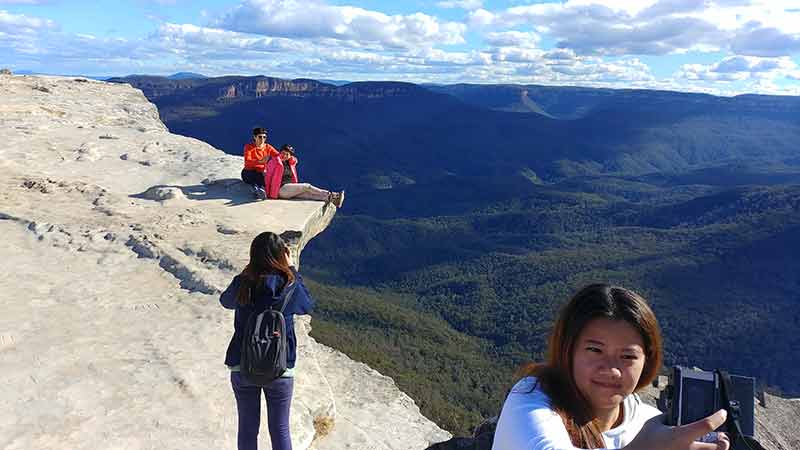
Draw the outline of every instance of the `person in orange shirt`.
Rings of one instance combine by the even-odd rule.
[[[241,173],[241,177],[244,182],[252,186],[254,193],[258,198],[265,199],[266,195],[264,189],[264,174],[266,167],[266,162],[272,157],[277,157],[280,153],[273,147],[267,143],[267,132],[265,128],[258,127],[253,129],[253,142],[245,145],[243,150],[244,160],[244,167]]]

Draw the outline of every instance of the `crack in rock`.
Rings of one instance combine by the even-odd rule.
[[[141,258],[145,258],[157,260],[160,267],[164,270],[172,275],[179,280],[181,288],[193,292],[198,292],[209,295],[217,294],[221,291],[202,278],[198,272],[182,262],[175,256],[169,254],[158,247],[144,235],[139,237],[131,235],[126,244],[129,248]]]
[[[212,254],[208,249],[202,248],[198,251],[188,247],[178,249],[187,256],[192,257],[211,269],[219,269],[231,271],[235,271],[236,267],[227,259],[221,258]]]

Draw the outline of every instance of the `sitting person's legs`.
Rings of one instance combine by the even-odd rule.
[[[326,190],[320,189],[308,183],[286,183],[280,189],[279,194],[279,198],[284,199],[301,199],[306,200],[329,201],[331,192]]]
[[[263,188],[265,184],[264,173],[256,170],[243,169],[241,173],[241,177],[243,181],[247,184],[258,186]]]

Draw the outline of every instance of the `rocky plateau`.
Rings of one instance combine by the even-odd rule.
[[[234,316],[218,304],[218,294],[245,264],[250,241],[259,231],[275,231],[289,240],[296,265],[305,243],[324,230],[336,212],[332,205],[305,201],[256,201],[237,178],[243,161],[197,140],[169,133],[142,92],[129,86],[75,78],[19,76],[0,74],[0,256],[0,392],[0,449],[213,449],[234,447],[237,420],[228,371],[223,362]],[[420,414],[418,407],[390,379],[309,337],[311,321],[307,318],[298,322],[298,370],[291,420],[294,446],[299,449],[421,449],[451,436]],[[259,440],[262,448],[270,448],[265,424]]]

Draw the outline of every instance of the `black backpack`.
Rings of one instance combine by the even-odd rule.
[[[272,305],[260,313],[252,313],[248,319],[243,333],[240,370],[242,375],[251,383],[258,386],[263,386],[280,377],[287,369],[287,340],[286,325],[283,311],[293,295],[296,286],[294,282],[285,286],[281,294],[280,310],[272,309]]]

